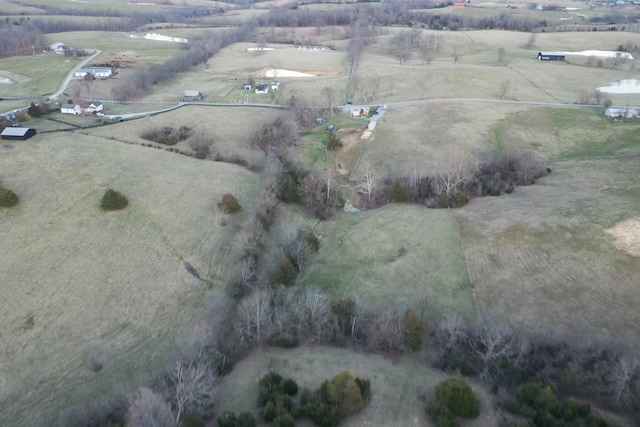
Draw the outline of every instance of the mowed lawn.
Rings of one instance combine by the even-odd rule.
[[[343,421],[340,425],[352,427],[361,426],[415,426],[420,427],[433,425],[425,411],[427,400],[433,395],[435,387],[449,377],[441,371],[430,369],[413,356],[397,356],[392,359],[373,354],[362,354],[346,349],[317,346],[304,346],[298,348],[286,350],[274,348],[267,348],[255,350],[238,364],[231,373],[223,378],[217,410],[218,415],[228,410],[238,412],[250,410],[258,417],[257,403],[258,393],[258,382],[264,375],[273,370],[278,372],[286,378],[292,378],[297,382],[300,388],[315,389],[338,373],[349,370],[357,377],[370,379],[372,397],[363,411]],[[488,427],[494,425],[495,415],[482,388],[470,383],[482,402],[480,406],[481,415],[478,419],[464,421],[464,425],[470,427]],[[303,419],[297,423],[305,427],[314,425],[309,419]]]
[[[529,187],[519,187],[510,195],[475,199],[468,205],[453,212],[460,224],[472,281],[478,302],[489,319],[506,322],[527,333],[575,339],[588,336],[603,336],[638,345],[640,317],[636,306],[640,298],[638,283],[640,264],[637,250],[640,246],[640,208],[640,169],[636,156],[625,158],[551,162],[552,173]],[[637,225],[623,229],[623,235],[610,233],[627,220]]]
[[[413,307],[422,311],[429,322],[438,322],[445,314],[458,313],[473,323],[476,319],[472,291],[469,285],[463,252],[459,242],[456,222],[447,210],[431,210],[424,207],[409,205],[389,205],[381,209],[353,214],[342,214],[337,219],[321,223],[316,229],[322,236],[320,251],[297,282],[303,286],[316,286],[339,298],[357,297],[369,309],[374,310],[395,305],[401,309]]]
[[[168,353],[175,350],[175,337],[201,318],[203,293],[210,288],[219,289],[225,277],[228,241],[242,213],[225,228],[219,228],[217,203],[226,192],[234,193],[245,208],[250,208],[261,184],[256,176],[237,166],[203,160],[84,135],[60,133],[37,136],[26,142],[4,142],[0,147],[0,181],[19,195],[21,200],[17,207],[0,210],[0,225],[3,234],[0,240],[0,299],[2,306],[0,345],[0,410],[6,423],[25,426],[30,419],[52,420],[61,409],[109,392],[119,385],[127,386],[163,370]],[[131,202],[124,211],[106,213],[99,209],[100,198],[108,187],[122,191]],[[185,262],[191,265],[208,283],[199,280],[187,271]],[[103,367],[94,373],[91,359]]]

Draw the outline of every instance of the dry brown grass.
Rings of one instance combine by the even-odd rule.
[[[108,392],[118,385],[126,386],[161,371],[177,335],[201,317],[203,293],[211,286],[220,286],[226,278],[228,231],[217,226],[217,202],[223,193],[230,192],[238,197],[243,206],[250,207],[259,185],[255,176],[233,165],[205,161],[85,135],[61,134],[36,137],[27,142],[1,148],[0,165],[3,183],[16,191],[22,199],[16,208],[1,211],[0,274],[3,278],[0,297],[3,302],[3,330],[0,341],[0,413],[14,425],[26,425],[28,420],[40,417],[48,421],[63,408]],[[105,213],[99,209],[100,197],[109,186],[126,194],[130,203],[124,211]],[[96,374],[84,361],[87,352],[97,353],[104,368]],[[195,267],[211,284],[202,283],[186,271],[185,261]]]
[[[263,154],[250,149],[250,140],[256,130],[264,124],[273,121],[281,111],[274,109],[232,107],[234,108],[198,106],[186,106],[171,112],[108,126],[95,128],[85,131],[89,134],[106,138],[113,137],[118,140],[140,144],[150,142],[141,138],[141,134],[145,131],[166,126],[172,126],[176,128],[183,126],[191,128],[195,134],[203,133],[210,136],[215,142],[211,149],[213,153],[219,153],[225,158],[236,156],[242,157],[255,164],[259,164],[263,158]],[[174,147],[187,152],[192,152],[188,140],[179,143]]]
[[[618,249],[624,251],[635,257],[640,257],[640,218],[635,217],[621,222],[613,227],[605,230],[605,231],[613,236],[615,240],[613,245]]]
[[[628,177],[639,176],[636,159],[605,160],[558,162],[552,164],[553,173],[530,187],[519,187],[512,195],[477,199],[454,213],[460,224],[472,281],[478,301],[489,318],[510,322],[523,331],[572,339],[601,334],[612,338],[637,344],[637,327],[640,317],[635,307],[640,295],[637,285],[637,273],[640,269],[640,258],[618,247],[619,242],[606,231],[616,227],[637,208],[637,183]]]

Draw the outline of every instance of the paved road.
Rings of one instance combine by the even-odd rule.
[[[74,77],[75,70],[84,66],[91,61],[100,54],[103,52],[98,49],[94,54],[81,61],[77,66],[72,69],[61,84],[57,91],[50,95],[49,98],[55,100],[65,91],[70,82]]]

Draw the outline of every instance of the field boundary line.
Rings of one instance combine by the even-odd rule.
[[[471,293],[473,301],[476,311],[476,323],[482,323],[484,320],[484,316],[482,311],[477,301],[475,290],[475,286],[473,281],[471,275],[468,262],[463,240],[460,231],[460,226],[453,213],[450,207],[447,210],[456,230],[456,234],[462,253],[463,257],[468,280]]]

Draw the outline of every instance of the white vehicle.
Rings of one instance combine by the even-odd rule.
[[[381,107],[383,108],[381,109],[386,111],[388,108],[386,104],[385,104]]]

